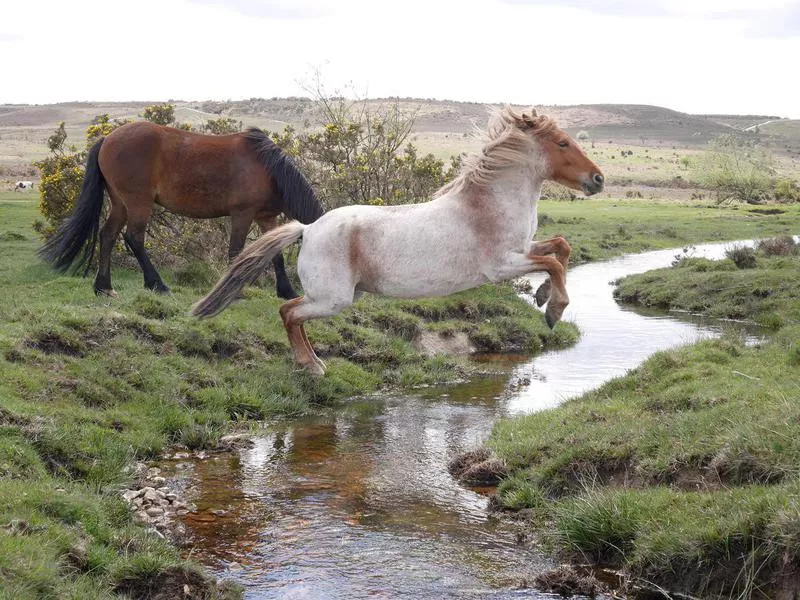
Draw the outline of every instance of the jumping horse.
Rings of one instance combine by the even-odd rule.
[[[124,241],[137,259],[143,271],[145,287],[160,293],[170,293],[151,261],[144,244],[147,225],[155,203],[176,214],[199,219],[231,216],[231,229],[228,255],[231,260],[241,252],[253,220],[265,232],[274,228],[281,213],[307,225],[323,215],[323,208],[309,183],[290,158],[260,130],[252,128],[245,132],[221,136],[202,135],[141,121],[121,126],[96,143],[89,152],[81,192],[72,214],[40,250],[40,255],[58,271],[64,272],[74,264],[76,271],[85,265],[85,274],[89,271],[99,237],[100,247],[94,289],[97,294],[115,295],[111,281],[111,254],[119,233],[125,228]],[[281,252],[272,253],[278,295],[286,299],[297,297],[287,277]],[[104,226],[100,227],[105,190],[110,202]]]
[[[565,284],[570,247],[561,236],[538,243],[531,242],[537,226],[537,205],[543,181],[552,180],[591,195],[603,190],[604,177],[598,168],[553,120],[532,110],[520,114],[508,108],[492,113],[484,146],[479,154],[467,158],[459,177],[438,191],[430,202],[399,206],[346,206],[331,211],[309,226],[292,221],[267,233],[249,246],[236,260],[208,295],[193,306],[193,315],[203,318],[215,315],[236,299],[245,285],[256,280],[278,251],[302,237],[297,270],[306,296],[286,301],[279,310],[297,363],[314,375],[324,375],[325,366],[312,349],[303,327],[304,321],[336,315],[364,292],[402,298],[441,296],[491,282],[498,282],[538,271],[550,275],[535,294],[540,307],[547,301],[545,319],[553,328],[569,302]]]

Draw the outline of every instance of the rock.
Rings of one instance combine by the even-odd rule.
[[[225,516],[227,515],[229,511],[224,509],[215,509],[208,511],[211,513],[215,515],[216,516]]]
[[[155,502],[159,499],[159,495],[155,489],[151,487],[145,487],[144,490],[143,497],[146,502],[150,503]]]
[[[163,509],[159,507],[154,506],[149,508],[145,511],[148,517],[155,517],[160,516],[164,514],[164,510]]]
[[[126,501],[130,502],[142,495],[143,490],[139,489],[140,490],[128,490],[123,493],[123,497]]]
[[[149,478],[149,482],[151,482],[152,483],[154,487],[161,486],[166,482],[165,478],[161,476],[155,476]]]
[[[143,521],[147,521],[148,517],[147,513],[143,510],[136,512],[137,517],[141,520]]]
[[[166,499],[170,502],[174,502],[176,501],[178,497],[177,494],[173,493],[167,493],[165,496]]]

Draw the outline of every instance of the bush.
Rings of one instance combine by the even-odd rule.
[[[777,200],[800,201],[800,188],[796,182],[790,179],[783,178],[785,179],[780,179],[775,183],[774,192],[775,199]]]
[[[755,249],[747,246],[742,246],[736,245],[727,249],[725,253],[726,257],[733,261],[739,269],[751,268],[755,268],[757,263],[756,258],[756,253]]]
[[[766,150],[731,135],[725,135],[716,139],[702,162],[700,175],[701,183],[715,191],[719,202],[732,199],[754,204],[761,203],[772,195],[772,180],[774,157]]]
[[[797,252],[798,246],[792,237],[787,236],[765,239],[758,242],[757,247],[759,252],[766,256],[785,256],[793,254]]]

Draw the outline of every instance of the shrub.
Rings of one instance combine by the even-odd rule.
[[[784,256],[793,254],[797,252],[798,246],[792,237],[788,236],[781,236],[762,240],[757,243],[757,250],[766,256]]]
[[[776,200],[800,201],[800,188],[796,182],[790,179],[785,178],[776,181],[774,189],[774,195]]]
[[[769,198],[773,193],[771,181],[773,170],[774,158],[767,150],[733,136],[725,135],[718,138],[712,143],[711,150],[705,155],[700,174],[701,183],[715,191],[718,200],[723,201],[732,199],[754,204],[758,204]]]
[[[756,268],[756,252],[754,248],[746,246],[736,245],[725,250],[726,257],[733,261],[739,269]]]

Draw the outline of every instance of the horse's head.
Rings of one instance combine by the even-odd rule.
[[[595,163],[589,159],[577,143],[566,133],[557,126],[553,120],[543,115],[538,115],[533,108],[529,111],[515,116],[515,123],[518,127],[534,136],[547,160],[547,170],[546,178],[576,190],[582,190],[588,197],[603,190],[604,183],[604,176]]]

